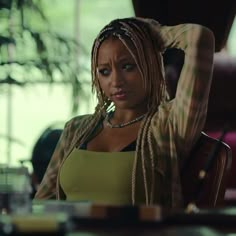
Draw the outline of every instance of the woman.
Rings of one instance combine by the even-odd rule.
[[[66,125],[40,187],[34,198],[39,199],[47,199],[51,198],[64,199],[71,201],[87,201],[111,204],[158,204],[168,207],[180,207],[182,203],[181,188],[179,171],[184,160],[199,137],[204,126],[207,110],[209,92],[211,83],[214,48],[214,37],[212,32],[203,26],[192,24],[183,24],[175,26],[161,26],[155,20],[136,18],[116,19],[103,28],[95,40],[92,50],[92,85],[97,94],[98,102],[94,114],[76,117],[69,121]],[[169,101],[166,87],[162,54],[167,48],[177,48],[183,50],[185,54],[185,59],[179,80],[175,98]]]

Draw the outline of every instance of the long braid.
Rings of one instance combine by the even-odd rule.
[[[150,124],[153,116],[160,104],[168,99],[168,97],[164,75],[164,70],[162,54],[162,40],[160,36],[157,32],[155,34],[149,29],[145,23],[135,18],[128,18],[124,19],[119,19],[113,21],[102,29],[95,40],[93,45],[91,58],[92,57],[91,65],[92,71],[92,91],[96,91],[98,102],[95,112],[87,128],[84,132],[83,142],[89,134],[91,129],[108,110],[111,104],[110,100],[105,95],[101,89],[97,76],[97,60],[99,48],[103,41],[110,37],[116,37],[120,39],[132,55],[136,63],[141,75],[145,89],[148,95],[148,105],[147,103],[148,112],[145,119],[141,123],[137,139],[136,149],[132,175],[132,204],[135,204],[136,180],[137,165],[139,156],[141,156],[141,160],[146,203],[147,205],[153,203],[155,178],[154,171],[154,153],[151,147],[151,135]],[[150,162],[151,172],[151,180],[150,189],[147,181],[146,164],[148,160]],[[148,149],[148,155],[144,152],[147,147]]]
[[[132,202],[133,206],[135,204],[135,200],[136,184],[136,176],[137,166],[138,158],[139,154],[143,155],[142,154],[141,152],[142,148],[143,132],[140,132],[143,130],[143,126],[144,128],[146,122],[145,121],[146,119],[142,121],[140,125],[139,135],[138,135],[136,143],[136,149],[134,163],[132,173]],[[148,201],[148,197],[146,191],[146,181],[144,181],[145,195],[146,203],[146,205]],[[147,178],[145,177],[144,177],[145,179]],[[143,171],[143,168],[142,169]]]
[[[154,196],[155,177],[154,167],[154,155],[152,147],[152,141],[151,136],[149,130],[150,132],[150,123],[155,112],[156,111],[151,111],[149,117],[149,121],[146,122],[146,126],[147,128],[146,132],[144,131],[147,138],[149,151],[150,153],[151,172],[151,178],[150,195],[150,204],[153,204]],[[142,148],[144,149],[144,145]]]
[[[145,197],[146,205],[149,205],[149,195],[148,186],[146,170],[146,165],[144,164],[146,164],[144,151],[145,141],[145,135],[147,128],[147,121],[149,120],[149,116],[147,116],[143,126],[141,129],[142,132],[140,132],[140,140],[141,156],[142,169],[143,177],[144,187],[145,193]]]

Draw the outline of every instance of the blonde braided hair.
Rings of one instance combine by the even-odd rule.
[[[148,95],[148,112],[146,118],[142,121],[137,139],[135,157],[132,175],[132,203],[135,204],[136,178],[136,172],[139,153],[141,158],[143,177],[146,202],[147,205],[153,203],[154,185],[155,181],[154,176],[154,155],[151,147],[150,126],[151,120],[159,105],[168,99],[168,95],[164,75],[164,69],[162,55],[162,49],[163,45],[161,36],[157,32],[153,32],[146,22],[142,21],[137,18],[125,18],[123,19],[118,19],[111,22],[102,29],[95,40],[92,48],[91,57],[92,83],[92,91],[96,92],[98,103],[96,107],[95,112],[89,123],[84,131],[83,141],[88,137],[93,127],[108,111],[111,107],[111,102],[105,95],[101,89],[97,76],[97,67],[98,51],[103,41],[110,37],[115,37],[119,38],[129,51],[133,57],[139,70],[146,90]],[[149,158],[151,169],[151,176],[152,180],[150,190],[148,187],[146,172],[146,162],[145,158]],[[149,156],[144,152],[144,146],[148,146]],[[146,141],[148,141],[148,145],[146,145]]]

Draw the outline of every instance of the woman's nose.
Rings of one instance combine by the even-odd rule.
[[[117,70],[113,70],[112,73],[111,78],[111,82],[114,87],[120,87],[124,84],[124,80],[122,74],[122,73]]]

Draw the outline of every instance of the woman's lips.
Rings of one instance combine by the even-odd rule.
[[[111,96],[114,98],[118,100],[122,100],[126,99],[126,94],[127,96],[126,92],[117,92],[119,93],[115,93]]]

